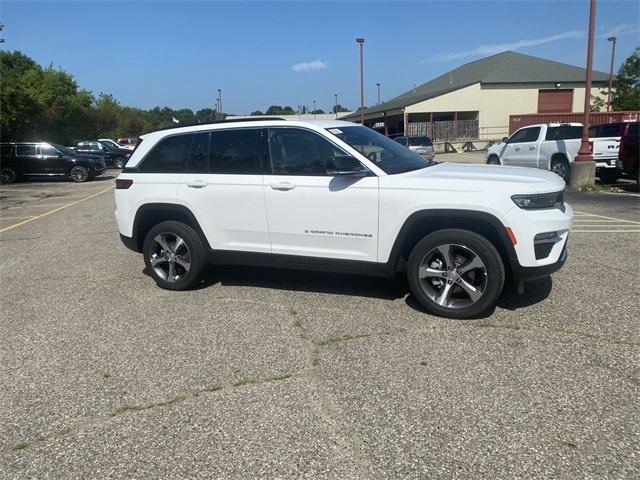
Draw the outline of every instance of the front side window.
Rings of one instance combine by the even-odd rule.
[[[184,173],[186,169],[186,157],[190,148],[191,134],[184,134],[182,135],[176,135],[168,137],[162,140],[147,153],[140,166],[139,170],[144,173]]]
[[[234,130],[218,130],[211,132],[211,136],[209,150],[209,165],[210,173],[215,174],[235,174],[254,175],[263,173],[259,160],[259,153],[260,133],[260,129],[236,129]]]
[[[532,142],[537,141],[540,133],[541,127],[533,127],[531,128],[525,128],[515,132],[509,140],[509,143],[515,143]]]
[[[18,145],[17,148],[17,155],[20,156],[35,156],[36,154],[36,146],[34,145]]]
[[[393,139],[398,143],[404,146],[407,146],[407,137],[397,137]]]
[[[355,149],[370,160],[387,174],[396,174],[424,168],[435,164],[436,163],[425,159],[394,141],[369,128],[361,126],[348,126],[350,127],[329,128],[328,131]]]
[[[291,128],[269,129],[269,147],[271,158],[273,175],[282,175],[321,176],[327,176],[327,163],[337,157],[346,155],[345,153],[317,134],[308,130]]]
[[[46,157],[52,157],[57,156],[59,152],[54,147],[47,145],[42,145],[38,147],[39,149],[39,154]]]

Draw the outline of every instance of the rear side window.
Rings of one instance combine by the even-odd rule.
[[[35,156],[36,154],[36,146],[34,145],[18,145],[17,148],[17,155],[20,156]]]
[[[533,127],[529,128],[525,128],[520,130],[513,134],[513,135],[509,141],[509,143],[513,143],[532,142],[537,141],[540,133],[540,127]]]
[[[615,137],[620,136],[620,124],[615,123],[613,124],[605,124],[594,126],[589,129],[589,136],[592,138]]]
[[[393,139],[398,143],[399,143],[404,146],[407,146],[407,138],[405,137],[397,137]]]
[[[210,173],[215,174],[261,174],[263,169],[259,160],[259,149],[261,134],[260,129],[237,129],[235,130],[219,130],[211,132],[211,136],[209,152],[209,165]]]
[[[186,160],[191,144],[190,144],[192,135],[188,134],[176,135],[165,138],[152,148],[150,152],[146,155],[139,167],[139,171],[145,173],[184,173],[186,170]]]
[[[315,133],[300,129],[282,129],[269,129],[269,142],[273,174],[278,175],[323,176],[327,176],[327,161],[345,154],[327,140]]]
[[[191,146],[189,156],[187,163],[187,171],[190,173],[208,173],[209,169],[208,165],[209,133],[205,132],[206,133],[199,133],[191,135]]]
[[[412,146],[432,146],[432,142],[429,138],[425,136],[426,137],[410,137],[409,140],[409,145]]]
[[[583,126],[560,126],[558,127],[548,127],[545,140],[562,140],[577,139],[581,138]]]

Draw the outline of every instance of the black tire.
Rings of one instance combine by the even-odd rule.
[[[499,159],[496,155],[492,155],[488,157],[486,163],[492,165],[501,165],[501,163]]]
[[[17,181],[18,176],[16,171],[13,169],[9,167],[5,167],[0,170],[0,183],[5,184],[13,183]]]
[[[77,166],[72,167],[70,171],[69,176],[71,180],[77,183],[82,183],[90,180],[90,173],[88,168],[84,166],[80,165],[75,165]]]
[[[484,237],[471,231],[458,229],[445,229],[429,234],[416,244],[409,257],[407,268],[407,278],[412,292],[421,305],[430,313],[447,318],[464,319],[475,317],[485,312],[494,306],[504,286],[505,276],[504,266],[500,255],[492,243]],[[420,267],[426,266],[422,263],[429,260],[428,255],[443,246],[450,246],[455,258],[465,258],[459,252],[470,252],[474,257],[468,256],[462,264],[453,263],[451,271],[446,272],[449,278],[434,277],[420,279]],[[450,303],[459,305],[439,305],[430,295],[441,293],[447,287],[446,282],[451,290]],[[483,265],[483,269],[472,270],[463,274],[457,274],[477,256]],[[460,279],[468,284],[475,285],[479,297],[474,301],[462,287]],[[432,282],[443,282],[441,287],[434,286]],[[429,270],[434,271],[438,269],[431,264]],[[465,305],[469,300],[473,303]],[[447,270],[441,265],[442,271]],[[473,272],[474,278],[469,277]]]
[[[176,221],[165,221],[153,226],[146,236],[143,245],[143,255],[147,270],[160,288],[171,290],[188,290],[201,282],[207,267],[207,257],[206,250],[202,241],[194,229],[187,225]],[[152,265],[152,257],[158,258],[163,256],[158,253],[159,244],[154,240],[161,235],[166,235],[166,238],[179,238],[183,240],[187,250],[189,267],[187,272],[174,260],[174,266],[176,275],[173,281],[168,280],[168,261],[158,265]],[[163,278],[156,269],[165,270],[164,263],[167,263],[167,278]],[[187,260],[186,256],[174,252],[176,257],[183,257],[183,260]]]
[[[609,168],[602,168],[598,173],[598,177],[602,183],[609,184],[615,183],[620,177],[620,173],[617,169]]]
[[[120,169],[121,169],[124,167],[125,163],[124,159],[120,158],[119,158],[115,160],[114,163],[115,168]]]
[[[558,157],[551,160],[550,169],[552,172],[558,174],[568,185],[570,177],[570,168],[569,164],[565,158]]]

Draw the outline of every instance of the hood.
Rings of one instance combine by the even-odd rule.
[[[441,184],[441,189],[449,186],[454,190],[462,189],[471,191],[488,190],[504,190],[514,193],[545,193],[564,190],[565,182],[557,174],[544,170],[534,168],[495,166],[496,165],[440,163],[431,167],[398,175],[408,180],[422,178],[431,185],[435,182]]]

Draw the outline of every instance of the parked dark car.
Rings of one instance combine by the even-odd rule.
[[[627,128],[627,133],[621,137],[617,164],[619,169],[625,173],[634,177],[640,184],[640,165],[639,161],[640,151],[640,123],[630,123]]]
[[[84,154],[102,155],[107,166],[118,168],[123,168],[131,155],[132,151],[127,149],[115,147],[106,142],[94,141],[82,141],[77,144],[77,152]]]
[[[40,176],[55,177],[66,177],[76,182],[84,182],[102,174],[106,168],[103,157],[90,155],[82,155],[71,149],[60,145],[41,142],[18,142],[14,143],[0,143],[0,182],[5,183],[11,183],[23,177],[36,177]]]
[[[403,145],[409,149],[430,160],[433,160],[435,154],[433,145],[431,139],[426,136],[406,136],[395,136],[393,140]]]
[[[589,138],[619,138],[627,134],[628,129],[631,125],[635,124],[631,122],[616,122],[614,123],[609,123],[591,126],[589,129]]]

